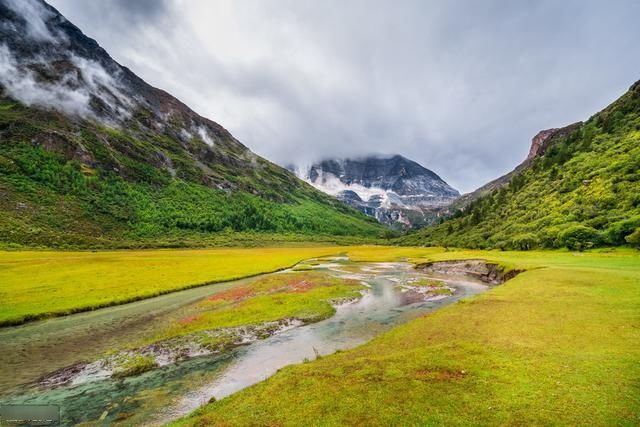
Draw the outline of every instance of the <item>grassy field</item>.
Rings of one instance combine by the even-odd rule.
[[[193,314],[173,322],[157,336],[149,340],[152,342],[201,331],[259,324],[294,318],[309,324],[332,316],[336,310],[329,301],[360,297],[359,291],[365,287],[359,281],[342,279],[317,272],[295,272],[261,277],[247,285],[231,289],[211,296],[198,303]]]
[[[415,262],[446,259],[482,258],[528,271],[489,292],[440,310],[395,329],[354,350],[338,353],[310,363],[285,368],[268,380],[203,408],[177,425],[531,425],[638,425],[640,421],[640,253],[621,249],[594,253],[546,252],[451,251],[410,248],[353,248],[348,251],[355,260],[377,261],[407,258]]]
[[[299,247],[293,248],[213,249],[199,250],[162,250],[95,252],[0,252],[0,325],[18,324],[25,321],[49,316],[62,315],[136,300],[207,283],[226,281],[281,269],[308,258],[344,252],[345,247]]]
[[[528,270],[512,280],[484,294],[443,309],[395,329],[358,348],[285,369],[266,381],[201,409],[178,425],[288,425],[315,424],[329,425],[522,424],[637,425],[640,421],[640,252],[622,249],[575,253],[563,251],[502,252],[498,251],[461,251],[430,248],[356,246],[352,247],[323,247],[97,252],[0,252],[0,320],[6,324],[44,315],[60,314],[142,298],[204,283],[227,280],[279,269],[308,258],[347,252],[354,261],[387,261],[404,260],[416,263],[432,260],[484,258],[510,268]],[[266,278],[202,302],[202,316],[186,320],[163,334],[164,338],[216,327],[233,326],[243,312],[243,324],[260,309],[260,322],[306,312],[327,317],[327,299],[348,295],[356,289],[350,284],[319,282],[312,272],[293,273],[287,289],[273,289],[284,284]]]

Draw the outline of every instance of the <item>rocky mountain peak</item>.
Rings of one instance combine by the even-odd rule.
[[[385,156],[370,156],[358,158],[342,158],[326,159],[303,169],[290,167],[300,177],[325,193],[332,195],[384,223],[409,227],[427,224],[434,219],[433,211],[450,203],[459,196],[459,193],[433,172],[414,161],[400,155]]]
[[[125,67],[116,62],[96,41],[88,37],[54,8],[41,0],[0,0],[0,86],[3,95],[17,100],[29,106],[59,111],[70,117],[96,120],[111,126],[128,127],[133,124],[152,130],[165,130],[169,121],[178,129],[175,136],[197,136],[210,146],[218,140],[233,138],[222,126],[198,115],[177,99],[163,91],[151,86]]]

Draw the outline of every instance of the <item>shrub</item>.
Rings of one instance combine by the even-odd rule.
[[[582,225],[574,225],[567,228],[567,229],[560,233],[559,240],[560,244],[571,250],[577,250],[581,251],[597,245],[599,238],[599,233],[594,228]]]
[[[515,249],[524,250],[529,250],[533,248],[538,245],[538,240],[537,236],[532,233],[523,233],[525,234],[520,234],[516,236],[511,239],[511,244]]]
[[[637,228],[634,232],[625,237],[626,242],[635,247],[636,247],[640,248],[640,228]]]
[[[637,215],[630,218],[620,221],[615,222],[608,226],[606,232],[606,236],[608,243],[615,245],[625,244],[625,237],[632,233],[640,227],[640,215]]]
[[[506,241],[500,240],[502,241],[498,241],[492,245],[494,249],[500,249],[498,250],[503,251],[509,247],[509,246]]]

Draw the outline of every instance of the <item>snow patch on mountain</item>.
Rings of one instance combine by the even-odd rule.
[[[382,188],[372,187],[366,187],[358,183],[348,184],[343,183],[337,176],[329,172],[320,171],[318,177],[315,181],[311,181],[308,176],[300,175],[298,176],[300,177],[322,191],[333,196],[337,196],[346,191],[350,191],[356,194],[358,198],[365,202],[369,202],[373,197],[378,196],[387,204],[390,204],[389,199],[388,192]]]
[[[320,190],[335,197],[377,219],[381,222],[393,225],[398,224],[404,227],[423,225],[437,218],[436,210],[450,203],[459,196],[458,192],[441,179],[438,175],[416,163],[401,156],[387,157],[367,157],[360,159],[331,159],[307,166],[289,167],[299,177]]]

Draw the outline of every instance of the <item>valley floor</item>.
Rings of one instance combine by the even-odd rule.
[[[640,421],[640,253],[623,250],[596,253],[446,251],[439,249],[380,248],[353,248],[348,251],[353,260],[376,261],[405,257],[414,262],[449,259],[482,258],[527,271],[489,292],[460,302],[399,327],[356,349],[339,353],[305,364],[285,368],[270,379],[201,409],[176,425],[562,425],[638,425]]]
[[[404,260],[417,264],[437,260],[483,259],[497,263],[505,270],[526,270],[504,284],[404,324],[359,347],[283,369],[269,379],[202,408],[175,424],[180,425],[611,425],[636,425],[640,423],[640,252],[622,249],[577,253],[558,251],[509,252],[448,250],[437,248],[363,246],[329,247],[83,252],[0,252],[0,280],[1,284],[0,321],[7,324],[116,304],[186,288],[281,269],[312,257],[347,254],[351,260],[372,262]]]
[[[20,324],[35,319],[57,316],[125,303],[210,283],[223,282],[287,268],[305,259],[344,252],[342,247],[313,246],[309,247],[294,247],[231,249],[224,248],[193,250],[152,250],[93,252],[65,252],[43,251],[21,252],[0,252],[0,281],[3,285],[0,307],[0,326]]]

